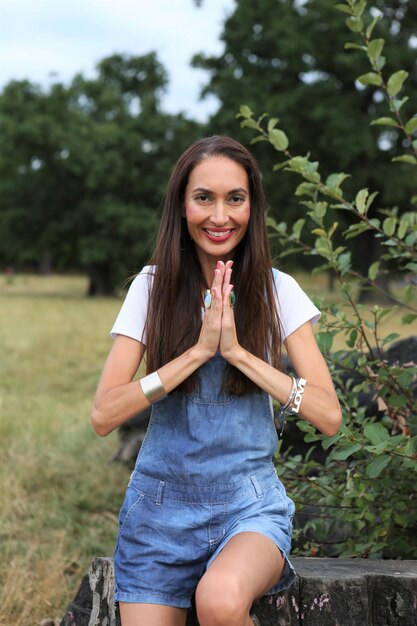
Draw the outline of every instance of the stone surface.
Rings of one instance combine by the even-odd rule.
[[[288,590],[282,593],[263,597],[252,606],[254,622],[262,626],[417,626],[417,562],[356,559],[293,558],[292,562],[298,574],[297,582]],[[108,558],[97,558],[92,561],[89,571],[83,580],[76,596],[68,608],[60,626],[120,626],[120,621],[113,603],[114,578],[112,560]],[[194,606],[188,615],[187,626],[198,626]]]

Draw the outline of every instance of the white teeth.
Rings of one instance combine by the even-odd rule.
[[[220,231],[222,232],[216,231],[212,231],[208,229],[206,229],[207,233],[211,236],[220,238],[228,235],[232,232],[232,229],[230,229],[226,231]]]

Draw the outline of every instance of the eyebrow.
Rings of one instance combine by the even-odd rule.
[[[228,194],[241,193],[248,195],[248,191],[244,188],[236,188],[229,191]],[[194,189],[193,188],[193,193],[198,192],[213,193],[210,189],[202,187],[198,187]]]

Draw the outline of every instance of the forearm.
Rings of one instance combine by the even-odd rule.
[[[240,347],[234,354],[227,359],[231,365],[235,366],[257,385],[275,399],[282,405],[287,402],[292,388],[292,378]],[[299,415],[317,428],[326,435],[331,436],[336,433],[340,425],[340,407],[335,393],[307,381],[299,411]]]
[[[92,423],[95,431],[101,436],[105,436],[130,418],[148,408],[150,404],[141,387],[138,380],[124,384],[118,385],[102,391],[97,396],[94,403],[92,414]],[[158,373],[166,393],[172,391],[205,362],[207,355],[195,345],[180,356],[158,369]]]

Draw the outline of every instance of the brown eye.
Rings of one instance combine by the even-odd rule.
[[[200,194],[194,198],[198,201],[205,202],[209,201],[210,198],[209,197],[207,194]]]

